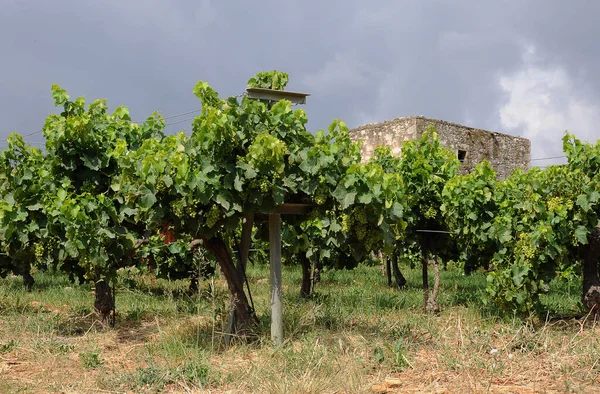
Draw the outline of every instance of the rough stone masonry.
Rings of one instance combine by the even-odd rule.
[[[425,118],[423,115],[397,118],[379,123],[367,124],[350,130],[350,137],[355,141],[363,141],[361,150],[363,162],[367,160],[373,155],[375,148],[382,145],[390,146],[393,154],[400,155],[402,144],[406,141],[419,139],[430,124],[436,129],[442,145],[454,152],[462,163],[460,173],[467,173],[473,170],[477,164],[484,160],[488,160],[497,173],[498,179],[505,179],[515,168],[529,169],[531,142],[525,138],[473,128],[445,121]]]

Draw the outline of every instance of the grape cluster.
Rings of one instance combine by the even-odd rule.
[[[362,225],[366,225],[368,223],[366,206],[362,205],[358,207],[356,207],[353,211],[353,212],[355,219],[358,223]]]
[[[349,233],[353,228],[356,235],[359,240],[363,240],[367,234],[367,222],[368,224],[367,210],[366,206],[358,206],[353,209],[349,214],[345,213],[341,215],[342,225],[342,232]]]
[[[206,223],[207,227],[211,228],[218,222],[220,218],[220,214],[219,207],[215,204],[213,204],[211,208],[206,215]]]
[[[355,232],[358,239],[362,241],[365,237],[367,233],[367,230],[365,226],[358,226],[357,228],[356,226]]]
[[[270,190],[270,186],[268,181],[264,178],[263,178],[260,183],[260,188],[261,192],[265,193],[269,191]]]
[[[195,218],[197,215],[197,208],[194,206],[188,206],[186,209],[187,215],[192,218]]]
[[[257,189],[258,188],[261,192],[266,193],[270,190],[271,187],[269,181],[264,177],[259,177],[261,178],[256,178],[252,179],[249,183],[249,187],[253,189]]]
[[[523,256],[528,260],[532,260],[535,255],[535,248],[531,244],[527,238],[527,236],[524,232],[519,235],[519,239],[516,244],[515,250],[515,254],[519,254]]]
[[[61,244],[58,237],[54,236],[50,236],[50,237],[45,239],[44,245],[45,245],[44,251],[47,256],[56,256],[60,248]],[[36,258],[38,257],[36,252]]]
[[[342,231],[346,233],[347,233],[350,231],[352,223],[351,220],[350,215],[344,213],[341,217],[342,225]]]
[[[558,207],[562,204],[562,199],[559,197],[552,197],[547,203],[547,208],[549,212],[555,212]]]
[[[41,261],[45,254],[45,249],[43,244],[39,242],[36,242],[34,245],[34,250],[36,261],[39,262]]]
[[[87,255],[82,255],[84,256],[80,256],[79,263],[79,265],[83,267],[87,267],[91,266],[91,260],[89,256]]]
[[[428,220],[433,219],[437,216],[437,212],[435,208],[431,206],[428,206],[425,210],[422,206],[421,209],[421,211],[426,220],[427,218]]]
[[[355,220],[358,225],[356,226],[355,230],[358,240],[363,240],[367,234],[367,222],[368,224],[367,211],[366,206],[362,205],[355,208],[354,213]]]
[[[565,205],[568,211],[572,210],[574,205],[572,200],[569,199],[565,201]]]
[[[374,232],[371,232],[364,242],[364,244],[366,251],[372,251],[373,249],[377,244],[380,240],[379,236]]]
[[[315,201],[317,205],[324,205],[327,200],[327,189],[325,185],[321,184],[316,190],[315,192],[314,201]]]
[[[184,216],[184,214],[183,207],[179,204],[175,204],[173,208],[173,212],[175,215],[175,216],[180,218]]]

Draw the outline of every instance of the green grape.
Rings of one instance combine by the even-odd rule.
[[[43,257],[45,253],[45,249],[42,243],[36,242],[34,245],[34,249],[36,260],[36,261],[40,262]]]
[[[207,227],[211,228],[219,221],[220,217],[220,212],[219,207],[215,204],[213,204],[211,208],[206,215],[206,223]]]
[[[534,258],[536,250],[531,244],[527,238],[527,236],[524,232],[519,234],[519,239],[516,243],[515,248],[515,255],[522,255],[526,260],[530,260]]]
[[[353,212],[356,222],[362,225],[366,225],[368,222],[366,208],[367,207],[363,205],[363,206],[356,207]]]
[[[267,180],[265,179],[263,179],[260,184],[260,188],[261,192],[265,193],[269,191],[270,190],[270,186]]]
[[[367,233],[367,231],[365,227],[363,226],[357,226],[355,230],[358,240],[363,240],[365,237]]]
[[[367,251],[371,251],[376,242],[376,236],[371,233],[364,242],[365,248]]]
[[[342,214],[342,218],[341,216],[342,222],[342,231],[346,233],[348,233],[350,230],[352,226],[352,223],[350,215],[346,214]]]
[[[574,205],[572,199],[571,201],[570,199],[565,202],[565,205],[568,211],[572,210]]]
[[[174,214],[178,217],[183,217],[183,208],[179,205],[175,205],[173,209]]]
[[[314,200],[317,205],[324,205],[327,200],[327,190],[325,186],[326,185],[320,185],[315,192],[315,195]]]
[[[86,267],[86,266],[90,266],[91,261],[89,257],[90,256],[85,255],[80,257],[80,265]]]
[[[189,217],[194,218],[197,216],[197,206],[196,208],[193,204],[192,206],[187,206],[186,208],[186,212]]]
[[[561,198],[559,197],[554,197],[550,199],[547,204],[548,211],[553,212],[555,212],[557,207],[561,204]]]
[[[432,219],[436,217],[437,213],[437,211],[431,206],[427,208],[423,214],[426,219]]]

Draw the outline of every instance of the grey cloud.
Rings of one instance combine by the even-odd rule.
[[[228,1],[140,1],[74,2],[63,0],[48,2],[22,1],[3,4],[0,14],[0,45],[4,50],[4,59],[0,64],[0,139],[13,130],[26,133],[40,128],[47,114],[53,111],[49,90],[52,83],[59,83],[74,96],[84,95],[89,99],[106,97],[111,106],[128,105],[137,120],[158,109],[167,116],[199,107],[191,92],[198,79],[209,81],[223,96],[241,94],[248,78],[258,71],[276,69],[291,73],[290,90],[311,92],[306,108],[311,129],[325,128],[333,118],[343,118],[351,127],[366,122],[417,114],[459,122],[479,127],[520,134],[527,133],[524,123],[507,131],[499,112],[515,98],[500,86],[501,77],[515,75],[527,66],[522,55],[527,45],[534,45],[543,60],[540,68],[564,69],[573,85],[565,92],[593,104],[599,101],[600,80],[595,73],[600,63],[595,41],[600,32],[595,21],[600,5],[592,2],[530,1],[483,2],[472,0],[458,2],[406,0],[369,3],[352,0],[285,2],[270,0],[258,2]],[[168,128],[171,132],[189,127],[189,121]],[[556,144],[539,138],[540,145]]]

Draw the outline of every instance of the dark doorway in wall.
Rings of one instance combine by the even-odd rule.
[[[464,162],[466,157],[467,152],[463,150],[458,150],[458,154],[457,154],[459,162]]]

